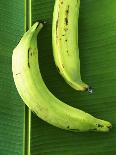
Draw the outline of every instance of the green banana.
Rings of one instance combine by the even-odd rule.
[[[21,97],[27,106],[39,117],[43,120],[57,127],[67,130],[74,131],[78,131],[82,132],[87,131],[93,131],[108,132],[111,127],[111,123],[108,122],[100,119],[98,119],[87,113],[81,110],[72,107],[64,103],[58,99],[49,91],[44,82],[41,75],[38,62],[38,57],[37,40],[37,36],[39,32],[43,27],[45,23],[36,22],[24,35],[17,46],[16,47],[13,51],[12,60],[12,69],[14,81],[17,89]]]
[[[78,18],[79,14],[80,0],[56,0],[55,2],[53,15],[52,30],[52,38],[53,52],[55,63],[59,72],[66,82],[73,88],[80,91],[84,91],[88,90],[91,94],[92,92],[92,88],[86,84],[81,80],[80,67],[79,51],[78,42]]]

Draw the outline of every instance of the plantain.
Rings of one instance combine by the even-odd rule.
[[[92,93],[92,89],[89,85],[84,83],[81,78],[80,67],[79,49],[78,44],[78,20],[79,14],[80,0],[56,0],[55,2],[53,14],[52,31],[52,38],[53,54],[56,66],[60,74],[69,85],[73,88],[79,91],[87,91],[91,93]]]
[[[12,69],[14,81],[19,94],[23,100],[26,105],[39,117],[43,120],[55,126],[66,130],[78,132],[91,131],[108,132],[111,127],[111,123],[110,122],[99,119],[98,119],[87,113],[83,111],[70,106],[64,103],[58,99],[49,91],[44,82],[41,75],[39,65],[38,58],[37,37],[38,34],[43,27],[45,22],[36,22],[23,36],[20,41],[16,47],[13,51],[12,58]]]

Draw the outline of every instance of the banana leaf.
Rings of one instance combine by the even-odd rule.
[[[91,94],[77,92],[68,85],[64,81],[57,71],[54,62],[52,52],[52,14],[55,0],[22,0],[18,1],[14,0],[6,0],[8,1],[1,0],[0,3],[0,155],[99,155],[114,155],[116,152],[116,82],[116,1],[112,0],[81,0],[79,23],[79,43],[81,66],[81,72],[83,81],[90,84],[93,88],[93,93]],[[21,99],[15,87],[12,75],[12,50],[17,44],[23,34],[30,26],[33,23],[38,20],[47,20],[47,25],[41,32],[38,39],[39,60],[42,76],[49,90],[58,98],[74,107],[79,108],[100,118],[110,121],[113,126],[112,130],[108,133],[97,133],[93,132],[83,133],[75,133],[59,129],[48,124],[37,117],[37,116],[30,112]]]

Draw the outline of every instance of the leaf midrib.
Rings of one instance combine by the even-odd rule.
[[[25,109],[24,122],[24,148],[23,146],[24,150],[24,155],[30,155],[30,144],[31,128],[31,112],[29,108],[25,105]],[[25,32],[31,27],[32,21],[32,12],[31,5],[32,1],[30,0],[25,0],[24,3],[25,7],[23,8],[25,8],[24,12],[24,16],[25,20],[23,21],[25,21],[24,26],[24,32]]]

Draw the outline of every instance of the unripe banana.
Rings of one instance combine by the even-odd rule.
[[[77,90],[81,91],[85,91],[87,90],[92,93],[92,88],[86,84],[81,80],[80,67],[79,51],[78,42],[78,18],[79,14],[80,0],[56,0],[55,3],[53,15],[52,32],[52,38],[53,52],[55,63],[59,72],[66,82],[72,87]]]
[[[63,129],[77,132],[78,131],[82,132],[87,131],[94,131],[107,132],[111,128],[111,124],[109,122],[102,120],[98,119],[87,113],[81,110],[72,107],[64,103],[58,99],[49,91],[44,82],[41,75],[38,62],[38,58],[37,39],[37,35],[44,25],[43,23],[36,22],[24,35],[17,46],[16,47],[13,52],[12,59],[12,70],[15,84],[20,95],[23,100],[28,107],[39,117],[43,120],[55,126]]]

